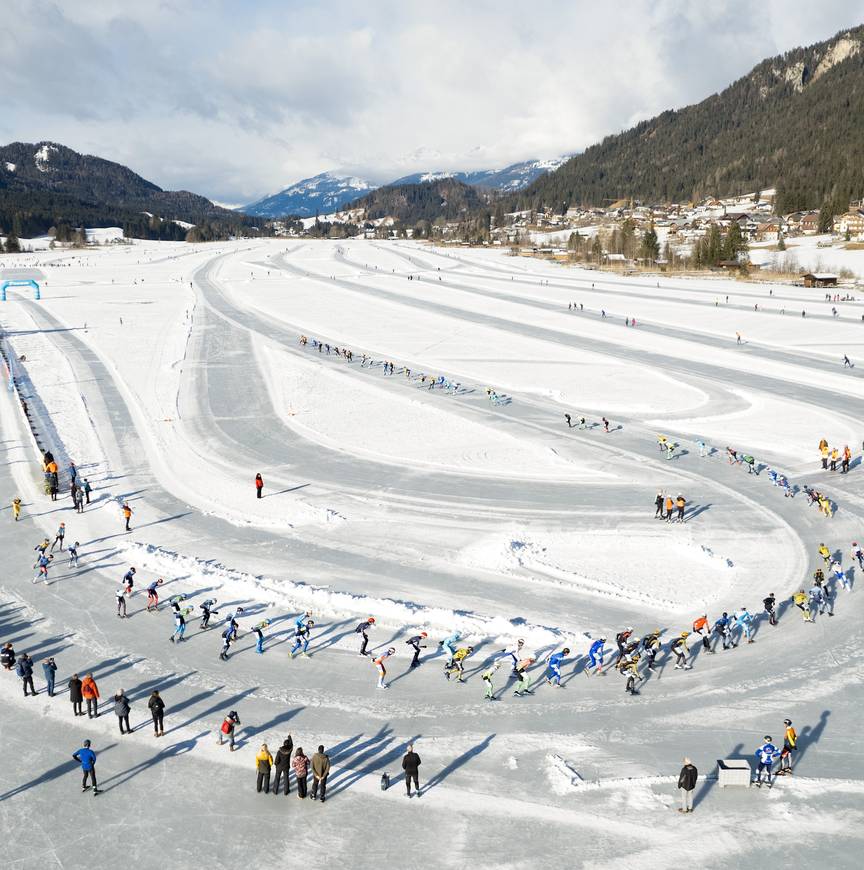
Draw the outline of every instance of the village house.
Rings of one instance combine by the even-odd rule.
[[[799,224],[799,230],[804,235],[814,235],[818,233],[819,229],[819,216],[818,212],[808,212],[801,217]]]
[[[833,230],[835,234],[844,236],[848,233],[851,238],[860,239],[864,238],[864,213],[860,210],[855,210],[846,212],[846,213],[835,218],[833,224]]]

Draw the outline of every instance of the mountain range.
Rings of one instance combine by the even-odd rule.
[[[332,172],[326,172],[300,181],[276,193],[237,209],[246,214],[258,217],[277,218],[289,215],[307,217],[335,212],[362,196],[381,187],[403,186],[409,184],[418,184],[451,178],[473,187],[507,193],[520,190],[541,175],[560,166],[567,157],[548,160],[531,160],[513,164],[503,169],[465,172],[419,172],[399,178],[386,185],[378,185],[359,177]]]
[[[166,191],[120,164],[90,155],[84,155],[58,143],[45,141],[36,143],[16,142],[0,147],[0,230],[27,237],[43,234],[53,227],[80,227],[119,226],[127,230],[127,235],[145,238],[184,239],[189,229],[188,224],[195,224],[199,232],[221,235],[252,222],[248,218],[216,205],[204,197],[187,191]]]

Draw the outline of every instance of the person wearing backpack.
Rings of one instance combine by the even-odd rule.
[[[234,711],[230,711],[222,723],[219,734],[219,745],[223,745],[223,737],[227,737],[229,742],[230,751],[234,752],[235,748],[234,738],[236,726],[241,724],[238,714]]]
[[[164,713],[165,705],[163,700],[160,695],[158,690],[154,690],[151,695],[148,701],[148,707],[151,713],[154,727],[154,736],[159,737],[164,735]]]

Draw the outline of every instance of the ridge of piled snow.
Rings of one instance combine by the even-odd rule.
[[[180,554],[155,545],[130,542],[119,545],[131,563],[156,575],[181,577],[193,586],[208,586],[235,595],[263,594],[268,602],[295,612],[312,610],[314,614],[335,618],[363,618],[373,613],[378,623],[401,628],[416,628],[447,635],[458,630],[464,639],[477,642],[484,640],[502,644],[511,642],[517,633],[535,648],[554,646],[569,642],[575,648],[575,640],[585,641],[583,637],[557,628],[518,621],[518,625],[501,616],[486,616],[468,611],[426,606],[418,603],[339,592],[328,586],[318,586],[301,581],[253,574],[227,567],[217,562]]]

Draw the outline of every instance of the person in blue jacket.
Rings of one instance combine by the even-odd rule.
[[[588,653],[589,662],[585,671],[586,675],[590,675],[592,669],[599,673],[602,669],[603,665],[603,659],[605,652],[604,646],[606,641],[605,637],[601,637],[593,642]]]
[[[741,632],[741,636],[746,637],[748,644],[754,642],[752,635],[752,629],[753,617],[746,608],[742,608],[737,615],[736,624],[739,628]]]
[[[296,627],[294,644],[292,648],[289,652],[289,657],[293,658],[294,654],[302,647],[301,655],[308,658],[308,648],[311,637],[311,628],[314,627],[314,622],[311,618],[306,620],[305,623],[301,621],[295,622]]]
[[[560,671],[562,661],[570,654],[570,649],[565,647],[562,651],[551,655],[548,660],[547,677],[547,683],[554,686],[560,687],[561,674]]]
[[[72,754],[72,758],[81,764],[81,769],[83,774],[82,783],[82,792],[86,792],[89,788],[88,783],[88,778],[90,779],[93,789],[93,794],[96,795],[100,793],[97,783],[95,768],[97,758],[96,754],[91,748],[91,740],[85,740],[81,749]]]
[[[54,696],[55,678],[57,667],[53,657],[49,657],[42,662],[42,667],[44,676],[46,683],[47,692],[50,698]]]
[[[721,616],[714,623],[713,631],[721,640],[723,650],[729,650],[731,644],[730,629],[730,620],[727,612],[723,612]]]
[[[455,652],[455,645],[461,638],[461,632],[454,632],[439,643],[439,646],[446,652],[447,660],[445,667],[446,668],[451,666]]]
[[[772,742],[772,738],[766,735],[764,738],[764,743],[756,749],[755,755],[758,760],[756,786],[761,788],[763,771],[765,771],[768,788],[772,787],[771,773],[773,764],[780,756],[780,751]]]

